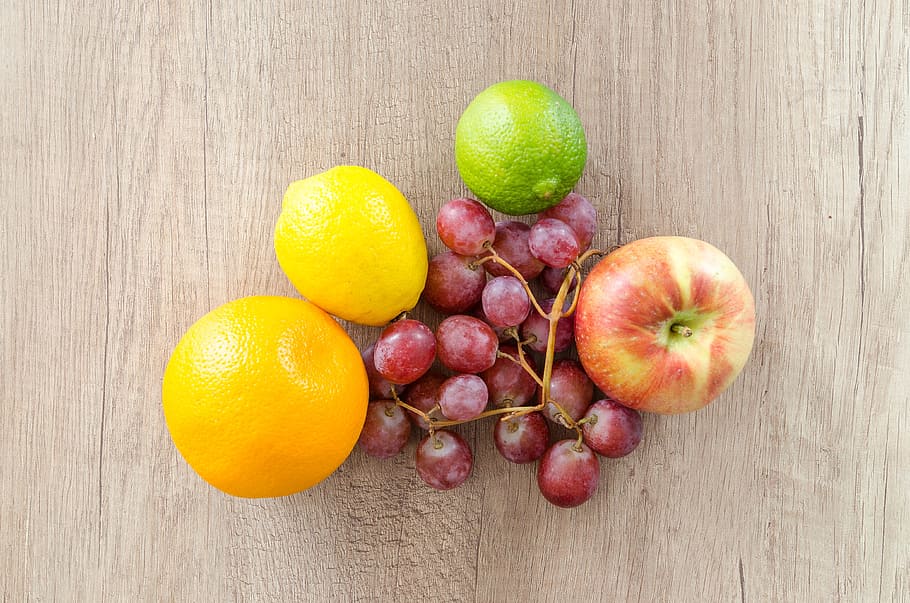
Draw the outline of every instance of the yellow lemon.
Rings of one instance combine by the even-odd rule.
[[[292,183],[285,193],[282,210],[275,228],[275,247],[278,261],[292,283],[302,295],[329,313],[355,323],[376,326],[384,325],[397,315],[415,306],[425,283],[428,265],[426,244],[419,221],[410,204],[396,187],[375,172],[359,166],[338,166],[320,174]]]
[[[333,318],[310,302],[285,297],[259,296],[234,300],[206,314],[188,329],[175,348],[164,373],[162,398],[165,418],[174,443],[189,465],[206,481],[228,494],[244,497],[274,497],[288,495],[310,487],[327,477],[347,458],[358,439],[365,420],[368,397],[368,383],[365,367],[355,344]]]

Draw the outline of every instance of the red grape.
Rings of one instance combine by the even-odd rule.
[[[599,462],[597,457],[586,444],[580,444],[580,451],[576,450],[576,439],[567,439],[556,442],[545,452],[538,466],[537,480],[541,492],[548,501],[555,505],[566,508],[575,507],[590,499],[596,490],[599,480]]]
[[[488,393],[486,385],[480,377],[470,374],[458,374],[447,379],[440,385],[437,395],[437,400],[444,415],[449,419],[458,421],[474,419],[483,412],[487,405],[488,399]]]
[[[551,376],[549,397],[557,402],[569,415],[574,422],[582,418],[592,401],[594,390],[593,384],[578,362],[570,359],[561,359],[554,363]],[[555,417],[559,412],[552,403],[548,403],[544,411],[547,417],[554,422],[559,423]]]
[[[473,458],[470,448],[465,440],[456,433],[446,430],[440,430],[424,437],[418,445],[416,455],[416,470],[421,479],[431,487],[438,490],[449,490],[462,484],[470,475],[473,464]]]
[[[528,339],[532,334],[537,340],[527,345],[533,350],[543,353],[546,349],[550,324],[548,319],[541,316],[536,311],[532,311],[526,320],[522,323],[521,330],[522,339]],[[558,320],[555,338],[555,352],[565,351],[572,343],[574,335],[574,322],[571,316]],[[541,302],[541,308],[549,314],[555,300],[549,299]],[[564,304],[564,311],[568,309],[571,304],[569,299]]]
[[[538,411],[524,415],[496,421],[493,434],[496,447],[503,457],[514,463],[528,463],[538,459],[544,454],[549,443],[549,429],[546,421]]]
[[[387,380],[396,384],[405,384],[413,382],[425,373],[433,363],[436,353],[436,343],[432,330],[424,324],[414,319],[404,319],[392,323],[385,328],[375,344],[373,360],[377,371]]]
[[[544,264],[532,255],[528,245],[530,228],[527,224],[516,221],[501,221],[496,224],[496,236],[493,245],[494,250],[507,262],[517,270],[528,281],[537,277],[544,268]],[[483,265],[487,272],[493,276],[504,276],[512,274],[508,269],[492,260],[487,260]]]
[[[529,236],[529,248],[532,255],[548,266],[562,268],[569,266],[579,255],[579,245],[574,232],[568,225],[559,220],[551,218],[543,218],[534,224],[531,228]]]
[[[498,337],[489,325],[477,318],[465,315],[455,315],[447,318],[440,323],[436,331],[437,351],[440,361],[451,370],[461,373],[479,373],[489,368],[495,363],[498,346]]]
[[[589,248],[597,229],[597,212],[593,205],[581,195],[573,192],[568,195],[558,204],[540,213],[537,218],[555,218],[569,225],[576,235],[581,253]]]
[[[472,313],[472,315],[489,325],[497,336],[500,342],[514,341],[513,337],[505,333],[508,327],[502,327],[492,324],[484,312],[482,304],[481,304],[476,307]]]
[[[366,418],[358,442],[360,446],[368,455],[380,458],[389,458],[398,454],[406,445],[410,435],[411,425],[406,415],[407,413],[392,400],[379,400],[368,403]]]
[[[437,391],[446,378],[434,371],[430,371],[409,386],[404,401],[408,404],[424,412],[428,413],[437,405]],[[409,417],[415,425],[425,430],[429,430],[429,425],[422,417],[411,412],[407,411]]]
[[[547,290],[553,294],[557,294],[566,276],[567,268],[555,268],[547,266],[541,273],[538,280]],[[578,283],[578,275],[576,274],[569,286],[568,292],[571,292]]]
[[[641,441],[643,430],[642,418],[639,412],[608,399],[596,401],[588,410],[584,417],[592,419],[582,425],[584,441],[597,453],[610,458],[620,458],[632,452]]]
[[[518,325],[526,318],[531,308],[530,299],[522,283],[513,276],[502,276],[493,278],[487,282],[482,294],[482,307],[487,320],[496,326],[505,327]]]
[[[508,358],[498,357],[493,366],[483,372],[481,376],[486,384],[489,394],[489,398],[493,405],[498,407],[509,406],[523,406],[532,400],[537,390],[537,383],[529,373],[519,364]],[[501,346],[501,351],[517,359],[518,355],[516,346]],[[529,356],[525,357],[532,370],[536,368],[533,359]]]
[[[437,214],[436,223],[437,231],[442,242],[450,249],[459,254],[466,255],[477,255],[485,251],[484,244],[493,242],[496,234],[494,221],[488,209],[476,200],[460,198],[450,201],[441,207]]]
[[[400,395],[404,389],[404,386],[395,386],[389,381],[384,378],[376,369],[374,362],[374,354],[375,342],[365,349],[361,354],[367,372],[369,384],[369,397],[372,399],[392,399],[392,388],[395,387],[396,392]]]
[[[466,311],[479,302],[486,282],[486,271],[481,267],[471,265],[478,258],[460,255],[450,251],[434,256],[429,262],[423,297],[431,306],[445,314],[456,314]]]

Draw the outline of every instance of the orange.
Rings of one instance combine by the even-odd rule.
[[[162,398],[165,418],[175,445],[189,465],[208,483],[229,494],[242,497],[278,497],[301,491],[325,479],[349,456],[364,423],[368,398],[367,374],[357,347],[330,315],[308,301],[276,296],[252,296],[229,302],[205,315],[189,328],[174,350],[164,373]]]
[[[580,119],[571,105],[553,90],[539,83],[525,80],[513,80],[494,84],[478,94],[465,109],[457,124],[455,138],[455,153],[458,170],[467,187],[482,201],[490,207],[506,214],[521,215],[539,212],[560,202],[573,188],[581,176],[587,157],[586,139]]]

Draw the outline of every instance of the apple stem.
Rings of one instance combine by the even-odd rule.
[[[693,331],[690,327],[677,323],[670,326],[670,330],[674,333],[681,335],[684,337],[689,337],[693,335]]]

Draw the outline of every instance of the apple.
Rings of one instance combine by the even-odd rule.
[[[682,237],[662,236],[641,239],[623,246],[603,258],[593,269],[581,285],[575,319],[576,344],[581,363],[592,381],[608,396],[633,409],[664,414],[690,412],[706,406],[731,384],[745,365],[753,345],[755,324],[754,298],[742,274],[724,253],[704,241]]]

